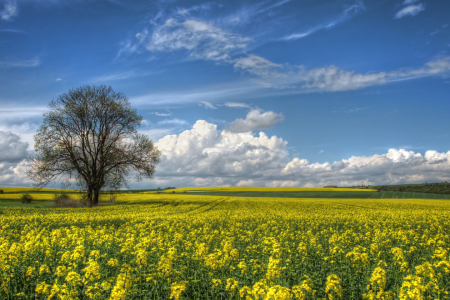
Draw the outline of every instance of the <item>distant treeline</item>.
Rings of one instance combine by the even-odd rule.
[[[450,194],[450,183],[446,182],[440,183],[425,183],[421,184],[401,185],[393,185],[373,186],[369,187],[372,188],[377,189],[380,191],[386,191],[409,192],[429,193],[438,194]]]

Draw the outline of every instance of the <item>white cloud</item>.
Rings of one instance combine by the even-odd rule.
[[[217,107],[211,103],[206,101],[200,101],[199,105],[201,106],[202,104],[205,108],[212,109],[217,109]]]
[[[165,24],[155,29],[146,48],[151,51],[172,51],[182,49],[189,50],[191,57],[199,59],[219,61],[225,61],[230,60],[232,53],[242,53],[246,47],[246,43],[249,39],[238,36],[224,31],[208,23],[191,19],[180,23],[173,19],[168,19]]]
[[[303,66],[292,67],[281,70],[277,70],[271,73],[264,74],[264,78],[259,79],[258,83],[267,87],[282,88],[287,88],[305,92],[338,91],[342,91],[359,89],[375,85],[379,85],[391,82],[406,80],[430,76],[445,75],[450,72],[450,57],[443,57],[426,63],[424,67],[417,69],[403,69],[389,72],[371,73],[362,74],[351,71],[344,70],[332,65],[327,67],[312,69],[309,70]],[[254,71],[246,70],[255,74],[259,71]]]
[[[324,153],[324,150],[320,150],[319,153],[320,155],[320,153]]]
[[[41,63],[40,59],[36,58],[32,59],[26,60],[14,60],[0,61],[0,68],[12,68],[31,67],[36,67],[40,65]]]
[[[168,116],[172,115],[170,114],[172,113],[162,113],[156,112],[152,112],[149,114],[154,114],[154,115],[163,117]]]
[[[213,85],[192,90],[170,91],[163,93],[157,93],[144,95],[131,98],[130,101],[135,105],[142,107],[149,105],[153,106],[164,104],[164,105],[176,103],[193,103],[214,101],[214,102],[240,98],[249,98],[253,94],[261,89],[261,86],[249,80],[244,80],[237,82],[232,82],[227,84]]]
[[[143,31],[136,34],[135,37],[137,39],[137,43],[134,43],[128,39],[122,42],[121,43],[121,47],[116,57],[115,58],[116,60],[120,58],[123,55],[129,55],[135,53],[140,53],[141,51],[142,46],[147,39],[149,33],[147,29],[144,29]]]
[[[355,156],[331,163],[310,163],[307,159],[297,158],[290,160],[286,141],[276,136],[269,137],[263,131],[256,135],[250,132],[237,133],[226,130],[218,131],[216,125],[199,119],[191,129],[172,135],[173,129],[163,129],[140,131],[154,139],[160,138],[155,144],[162,152],[161,163],[156,167],[155,181],[143,182],[146,186],[233,186],[238,185],[296,187],[319,187],[331,184],[341,186],[348,186],[360,184],[393,184],[450,181],[450,152],[427,151],[423,154],[401,149],[390,149],[387,153],[368,156]],[[16,134],[0,132],[0,182],[5,186],[24,186],[30,183],[24,173],[27,166],[27,144]]]
[[[57,78],[56,81],[57,82],[62,81],[62,79],[61,78]]]
[[[210,10],[211,8],[211,4],[209,3],[206,3],[199,5],[188,8],[178,8],[176,12],[176,14],[182,15],[183,16],[190,15],[191,12],[199,11],[204,10]]]
[[[362,1],[356,1],[355,4],[348,7],[342,12],[340,16],[333,20],[313,27],[309,29],[299,33],[294,33],[289,35],[282,38],[282,40],[295,40],[306,37],[313,33],[323,29],[329,29],[334,27],[339,24],[352,18],[361,12],[365,10],[365,7]]]
[[[277,123],[284,119],[283,115],[280,112],[279,114],[272,111],[264,112],[258,109],[252,109],[247,115],[245,119],[237,119],[231,123],[230,130],[232,132],[238,133],[241,132],[247,132],[260,129],[271,128]]]
[[[399,19],[406,16],[415,16],[421,12],[421,11],[425,10],[425,6],[421,3],[417,5],[410,5],[406,7],[405,7],[396,13],[395,18],[395,19]]]
[[[159,140],[156,144],[162,152],[162,162],[157,168],[155,181],[160,184],[165,183],[171,186],[222,186],[226,185],[253,186],[296,186],[319,187],[331,184],[345,186],[361,184],[392,184],[429,182],[450,180],[450,151],[442,153],[435,151],[426,151],[424,155],[402,149],[391,149],[386,153],[366,157],[362,156],[355,156],[332,163],[310,163],[307,159],[295,158],[289,161],[289,154],[286,148],[287,142],[275,136],[269,137],[261,131],[257,137],[250,133],[234,133],[226,130],[219,132],[216,125],[199,119],[191,130],[187,130],[179,134],[166,136]]]
[[[27,160],[23,160],[18,163],[0,163],[0,180],[1,186],[8,187],[12,187],[29,186],[32,182],[27,178],[25,173],[28,168],[29,164]]]
[[[251,54],[249,56],[240,58],[234,61],[234,68],[243,70],[255,75],[263,77],[274,76],[280,74],[275,70],[281,66],[281,65],[273,63],[261,57]]]
[[[173,119],[163,120],[156,123],[159,125],[185,125],[189,123],[187,121],[175,118]]]
[[[4,32],[19,33],[26,33],[25,31],[13,29],[0,29],[0,32]]]
[[[18,12],[17,2],[15,1],[7,1],[5,4],[4,9],[0,11],[0,18],[5,21],[9,21],[10,20],[14,17],[17,16]]]
[[[164,25],[156,28],[147,47],[151,51],[171,51],[179,49],[187,50],[190,56],[200,59],[219,61],[233,65],[235,69],[248,73],[257,77],[252,80],[263,87],[282,89],[289,89],[292,93],[305,92],[342,91],[359,89],[375,85],[427,76],[443,75],[449,71],[449,57],[441,58],[427,63],[422,69],[404,69],[395,71],[374,73],[369,72],[362,74],[349,70],[345,70],[333,65],[320,68],[309,69],[302,65],[296,66],[285,64],[278,64],[259,56],[253,54],[243,55],[246,45],[247,39],[224,31],[210,24],[196,20],[187,20],[181,23],[173,19],[168,19]],[[349,16],[364,9],[363,3],[359,1],[344,11],[344,16]],[[326,29],[335,26],[338,22],[327,23]],[[181,97],[185,98],[193,96],[188,94]],[[218,91],[211,91],[215,96]],[[422,4],[416,6],[422,7]]]
[[[245,103],[233,102],[227,102],[226,101],[225,106],[235,108],[247,108],[251,107],[249,105]]]
[[[16,163],[24,159],[28,156],[27,150],[28,146],[28,143],[22,142],[19,135],[14,134],[10,132],[6,132],[0,131],[0,163]]]
[[[416,2],[419,0],[406,0],[402,3],[405,5],[408,5]]]
[[[20,135],[21,141],[29,144],[29,150],[32,150],[34,146],[34,141],[33,137],[41,122],[43,114],[48,111],[47,107],[42,107],[36,106],[34,107],[30,106],[25,109],[22,107],[6,107],[0,109],[0,131],[7,132],[12,132]],[[9,102],[4,101],[5,104]]]
[[[227,131],[218,132],[216,125],[199,119],[191,130],[187,130],[177,135],[169,135],[159,140],[156,145],[163,153],[162,162],[157,168],[157,176],[191,176],[195,178],[232,177],[238,176],[245,177],[260,176],[270,169],[279,169],[283,167],[283,161],[287,159],[286,142],[274,136],[270,138],[262,132],[256,137],[250,133],[234,133]]]

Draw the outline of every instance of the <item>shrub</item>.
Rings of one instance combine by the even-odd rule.
[[[115,203],[117,198],[116,197],[115,195],[111,194],[110,197],[109,202],[111,203]]]
[[[0,194],[3,194],[4,192],[4,191],[0,189]]]
[[[84,206],[88,206],[89,204],[87,194],[84,194],[81,199],[80,202],[81,205]]]
[[[57,207],[61,207],[62,208],[66,207],[70,207],[74,208],[79,206],[80,203],[77,201],[71,198],[67,193],[63,192],[64,193],[60,194],[55,193],[53,201]]]
[[[22,194],[21,198],[20,199],[22,203],[32,203],[30,202],[34,199],[33,198],[30,194],[26,193],[28,194]]]

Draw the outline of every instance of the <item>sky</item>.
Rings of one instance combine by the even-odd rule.
[[[33,136],[41,124],[49,102],[72,89],[86,85],[107,85],[126,95],[143,119],[139,131],[149,136],[162,153],[154,179],[131,183],[133,188],[208,186],[261,186],[316,187],[330,185],[391,184],[450,181],[450,25],[450,0],[356,1],[269,0],[265,1],[176,1],[0,0],[0,186],[30,186],[25,172],[34,148]]]

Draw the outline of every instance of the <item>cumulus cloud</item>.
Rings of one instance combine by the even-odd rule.
[[[14,17],[17,16],[18,12],[17,2],[15,1],[7,1],[5,4],[4,9],[0,11],[0,18],[5,21],[9,21],[10,20]]]
[[[247,108],[251,107],[249,105],[245,103],[233,102],[226,102],[224,105],[228,107],[235,108]]]
[[[0,131],[0,164],[5,162],[10,163],[15,163],[20,161],[24,159],[28,156],[27,153],[28,143],[22,142],[19,135],[14,134],[10,132],[6,132]]]
[[[326,163],[322,164],[316,163],[311,164],[307,160],[296,158],[289,162],[282,171],[282,174],[289,175],[295,174],[300,182],[307,182],[321,186],[322,183],[330,183],[334,182],[340,185],[351,185],[363,182],[367,184],[404,183],[431,181],[441,181],[450,179],[450,151],[446,153],[440,153],[436,151],[427,151],[424,155],[403,149],[389,149],[388,153],[366,157],[353,157],[332,163]]]
[[[282,139],[275,136],[270,138],[262,132],[257,137],[250,133],[234,133],[226,130],[219,132],[216,125],[199,119],[191,130],[187,130],[177,135],[169,135],[159,140],[155,145],[163,152],[162,162],[157,168],[157,176],[172,176],[181,177],[185,176],[197,178],[236,177],[246,177],[261,176],[268,170],[282,168],[284,162],[287,158],[288,153],[285,147],[287,143]]]
[[[252,109],[247,115],[245,119],[237,119],[231,123],[230,130],[232,132],[247,132],[260,129],[271,128],[277,123],[285,119],[281,113],[276,113],[272,111],[264,112],[258,109]]]
[[[155,183],[160,185],[183,186],[262,186],[299,187],[319,187],[331,184],[342,186],[356,185],[360,184],[413,183],[440,181],[450,181],[450,151],[441,153],[433,150],[426,151],[424,155],[402,149],[390,149],[387,153],[368,156],[355,156],[331,163],[312,163],[305,159],[299,158],[289,159],[289,153],[286,148],[287,142],[275,136],[269,137],[261,131],[257,137],[250,132],[242,133],[237,133],[226,130],[218,131],[216,125],[199,119],[192,128],[176,135],[169,135],[160,139],[156,144],[162,152],[162,162],[157,167]]]
[[[27,154],[28,143],[21,141],[21,137],[13,133],[0,131],[0,182],[2,186],[23,186],[31,182],[27,179],[25,173],[28,166],[28,152]]]
[[[249,132],[232,132],[228,130],[219,131],[216,125],[199,119],[190,129],[177,134],[167,134],[171,131],[158,132],[157,136],[162,136],[155,144],[162,152],[161,163],[157,165],[155,180],[142,184],[160,186],[268,186],[291,187],[319,187],[331,184],[341,186],[348,186],[362,184],[393,184],[450,181],[450,152],[427,151],[423,154],[403,149],[390,149],[387,153],[368,156],[355,156],[335,162],[311,163],[306,159],[298,157],[290,159],[286,141],[276,136],[269,137],[263,131],[256,134]],[[20,140],[19,136],[9,132],[0,132],[0,182],[5,186],[24,186],[30,183],[25,174],[28,165],[26,149],[28,145]],[[141,132],[147,134],[152,132]]]
[[[1,186],[9,186],[13,187],[24,186],[29,186],[30,183],[32,183],[26,176],[26,171],[29,166],[28,160],[23,160],[18,163],[4,163],[0,162],[0,180]]]
[[[244,51],[246,47],[246,43],[249,39],[241,37],[224,31],[208,23],[196,20],[190,19],[180,23],[173,19],[168,19],[165,24],[159,27],[154,31],[146,48],[151,51],[172,51],[180,49],[189,50],[191,57],[200,59],[218,61],[225,61],[230,60],[233,53],[240,53]]]
[[[394,18],[397,19],[399,19],[406,16],[415,16],[421,12],[421,11],[425,10],[425,6],[421,3],[417,5],[410,5],[404,8],[397,12]],[[405,3],[406,5],[406,0]]]

